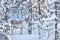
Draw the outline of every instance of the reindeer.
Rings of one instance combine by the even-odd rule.
[[[20,34],[22,34],[21,30],[22,32],[23,30],[23,28],[28,28],[28,26],[31,30],[31,26],[35,23],[31,23],[32,19],[31,20],[31,15],[28,16],[24,18],[26,19],[18,21],[16,20],[11,20],[11,24],[10,29],[13,35],[13,29],[15,28],[16,29],[20,29]]]
[[[16,29],[20,29],[20,34],[22,34],[21,30],[22,32],[23,30],[21,29],[28,27],[28,25],[29,17],[28,17],[23,20],[19,21],[15,20],[11,20],[11,27],[10,28],[13,35],[13,29],[15,28]]]
[[[12,19],[11,24],[12,24],[11,27],[12,29],[11,30],[12,34],[13,32],[14,27],[16,29],[20,29],[20,34],[22,34],[23,28],[27,27],[28,25],[26,21],[25,20],[17,21],[13,21]]]

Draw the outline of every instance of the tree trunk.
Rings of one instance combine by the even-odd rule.
[[[31,16],[29,20],[28,27],[28,34],[32,34],[32,22],[31,24],[32,18],[32,5],[31,0],[29,0],[29,11],[31,14]]]
[[[59,34],[57,26],[57,19],[56,17],[55,19],[56,23],[55,24],[55,40],[59,40]],[[56,9],[55,14],[57,18],[57,4],[59,2],[55,2],[55,11]]]

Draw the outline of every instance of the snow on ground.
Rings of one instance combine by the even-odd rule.
[[[39,40],[38,37],[38,35],[11,35],[10,38],[11,36],[11,40]]]
[[[39,38],[38,34],[29,34],[26,32],[28,34],[25,34],[25,33],[21,35],[19,32],[20,31],[14,30],[13,33],[13,35],[10,35],[11,40],[39,40]]]
[[[22,36],[19,31],[20,30],[14,29],[13,34],[14,35],[10,35],[11,40],[53,40],[54,38],[54,34],[55,36],[54,32],[55,34],[54,30],[50,30],[48,34],[48,30],[41,30],[41,39],[39,39],[38,29],[32,31],[32,34],[28,34],[27,30],[24,30]],[[53,34],[52,35],[52,33],[53,33]],[[51,39],[51,37],[52,37],[52,38]]]

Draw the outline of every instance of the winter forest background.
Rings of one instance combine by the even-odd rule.
[[[0,0],[0,40],[60,40],[60,0]]]

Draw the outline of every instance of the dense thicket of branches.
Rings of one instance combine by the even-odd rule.
[[[26,23],[28,23],[28,34],[32,34],[33,27],[35,27],[36,26],[36,28],[38,28],[39,39],[42,39],[43,36],[46,36],[45,38],[50,37],[49,35],[54,35],[53,38],[51,39],[52,40],[54,39],[54,36],[55,36],[56,40],[58,40],[57,38],[59,37],[58,35],[59,35],[59,33],[57,29],[59,29],[57,28],[57,24],[58,22],[57,21],[59,17],[59,14],[58,14],[58,18],[57,18],[57,11],[56,10],[58,10],[59,8],[57,8],[57,6],[56,6],[57,3],[59,5],[59,2],[57,2],[53,0],[50,1],[50,0],[0,0],[0,27],[4,26],[4,28],[6,27],[7,30],[10,28],[10,24],[14,24],[14,22],[18,22],[16,24],[18,23],[18,24],[22,24],[22,22],[25,22],[26,21]],[[22,27],[21,27],[21,31],[22,31]],[[44,33],[48,35],[44,35]],[[4,29],[4,31],[7,31]],[[46,32],[45,30],[47,30]],[[53,31],[53,32],[50,32]],[[53,34],[50,34],[53,33]],[[50,39],[47,39],[50,40]],[[51,30],[49,31],[49,30]],[[56,2],[56,3],[55,2]],[[20,23],[19,23],[20,22]],[[14,25],[15,26],[15,25]],[[35,26],[34,26],[35,25]],[[37,25],[37,26],[36,25]],[[55,26],[54,26],[55,25]],[[55,30],[56,29],[56,30]],[[57,33],[56,33],[57,32]],[[55,34],[55,35],[54,34]],[[57,34],[57,35],[56,35]]]

